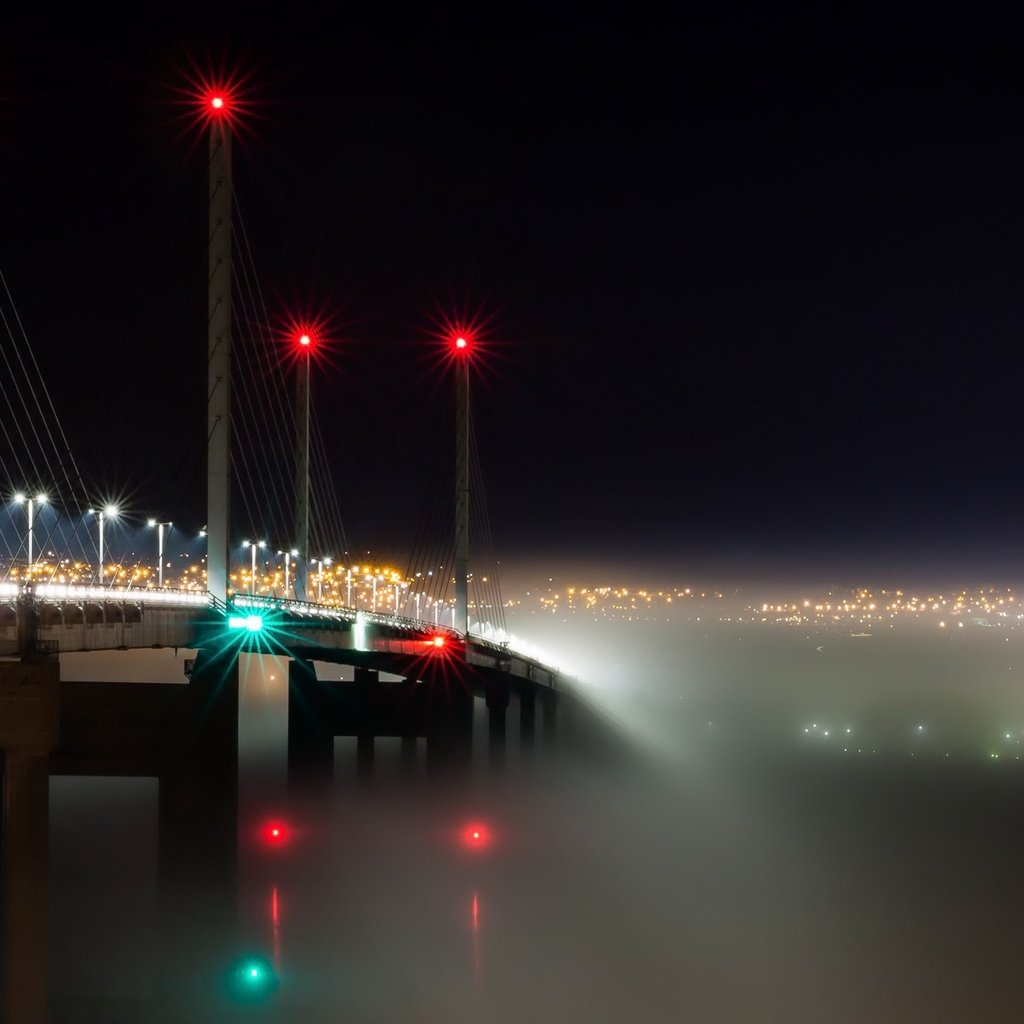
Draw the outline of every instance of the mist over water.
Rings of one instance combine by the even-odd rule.
[[[239,833],[239,947],[222,951],[225,968],[239,952],[257,952],[279,968],[280,986],[267,1002],[241,1007],[238,1019],[366,1022],[878,1021],[1010,1019],[1022,996],[1017,978],[1024,701],[1015,680],[1024,665],[1017,631],[976,626],[944,634],[910,623],[856,637],[849,628],[647,618],[629,623],[518,611],[509,626],[581,670],[588,697],[628,738],[631,757],[518,746],[516,716],[509,714],[507,770],[498,774],[488,765],[486,719],[476,716],[474,770],[464,778],[432,779],[421,764],[403,773],[397,741],[379,741],[374,775],[359,782],[351,742],[336,740],[335,786],[324,794],[289,795],[285,773],[285,665],[269,658],[243,663]],[[161,964],[156,888],[155,780],[51,779],[55,1020],[144,1020]],[[269,819],[288,822],[289,841],[271,848],[259,832]],[[487,841],[467,839],[467,829],[482,829]]]

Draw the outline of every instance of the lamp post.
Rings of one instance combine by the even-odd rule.
[[[322,603],[322,593],[323,571],[324,565],[330,566],[333,560],[330,556],[321,558],[315,560],[318,566],[317,591],[317,603]]]
[[[158,532],[158,589],[162,589],[163,585],[163,561],[164,539],[164,527],[169,529],[174,525],[170,522],[159,522],[152,518],[147,522],[150,528],[156,528]]]
[[[251,551],[251,567],[250,590],[250,596],[255,596],[256,565],[256,554],[257,548],[261,549],[266,547],[266,541],[251,541],[247,540],[243,542],[243,548],[248,547]]]
[[[98,583],[102,587],[104,572],[104,529],[106,518],[116,518],[119,514],[119,508],[112,504],[108,504],[98,510],[89,509],[87,514],[96,514],[98,524],[98,548],[99,562]]]
[[[284,597],[289,600],[290,578],[290,566],[291,558],[299,554],[298,549],[293,548],[288,550],[278,550],[276,555],[285,557],[284,567]]]
[[[40,493],[34,497],[28,497],[23,493],[17,493],[14,500],[19,504],[25,504],[27,508],[27,559],[29,568],[33,563],[33,534],[35,506],[46,504],[48,500],[47,495]]]

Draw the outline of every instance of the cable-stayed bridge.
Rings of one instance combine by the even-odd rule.
[[[10,1021],[44,1020],[46,1013],[47,792],[50,774],[145,775],[159,778],[162,887],[167,889],[169,947],[189,961],[178,966],[187,975],[198,957],[197,935],[176,941],[200,892],[203,914],[231,922],[231,867],[237,857],[239,657],[270,654],[288,660],[288,778],[301,786],[331,778],[335,736],[356,736],[361,767],[371,766],[376,736],[401,737],[404,753],[425,738],[427,761],[448,769],[468,764],[476,700],[486,702],[490,760],[501,763],[507,710],[515,702],[521,740],[532,747],[538,703],[546,742],[576,703],[559,669],[517,650],[507,634],[496,576],[488,566],[489,538],[471,417],[470,374],[477,342],[465,325],[453,324],[440,340],[453,386],[452,476],[442,530],[426,525],[403,571],[355,562],[344,533],[310,385],[320,341],[315,325],[294,324],[291,359],[279,358],[231,177],[231,134],[239,109],[230,93],[211,89],[196,100],[209,137],[208,290],[205,463],[207,504],[202,530],[187,531],[153,515],[128,536],[124,507],[90,487],[65,435],[5,279],[0,278],[4,414],[0,418],[7,488],[0,523],[0,737],[4,778],[4,1008]],[[85,682],[61,679],[61,655],[170,648],[181,655],[181,681]],[[322,678],[318,664],[350,666],[351,681]],[[195,878],[214,879],[205,890]]]

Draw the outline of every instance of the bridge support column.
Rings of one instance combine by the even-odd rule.
[[[357,773],[362,781],[367,781],[372,775],[374,766],[375,744],[375,739],[373,735],[362,734],[357,736],[357,747],[356,751],[357,767]]]
[[[288,772],[290,784],[331,785],[334,765],[334,726],[332,710],[328,705],[323,689],[325,684],[317,680],[313,662],[291,660],[288,671],[289,692],[288,699]]]
[[[558,694],[555,690],[546,689],[541,691],[542,721],[542,732],[545,746],[553,745],[557,737]]]
[[[406,735],[401,737],[401,768],[404,774],[411,775],[415,773],[417,761],[417,736]]]
[[[190,677],[188,717],[180,744],[173,748],[159,778],[158,817],[158,857],[162,975],[159,981],[159,1004],[168,1021],[201,1020],[218,1001],[221,982],[235,952],[237,925],[238,761],[238,652],[212,653],[201,649]]]
[[[534,744],[535,734],[536,700],[536,690],[531,684],[524,684],[519,692],[520,740],[523,748],[532,748]]]
[[[357,730],[356,759],[358,778],[365,783],[372,775],[374,766],[375,740],[378,724],[376,720],[378,691],[380,686],[379,674],[377,670],[357,666],[354,670],[353,688],[356,705]]]
[[[48,1017],[49,934],[48,929],[49,852],[49,754],[57,744],[59,728],[59,662],[11,662],[0,664],[0,747],[6,752],[3,761],[3,816],[2,955],[0,959],[3,1020],[28,1024],[46,1024]]]
[[[486,704],[488,711],[488,756],[493,767],[498,768],[504,766],[506,750],[506,719],[509,702],[509,691],[507,686],[494,686],[488,688],[486,695]]]
[[[459,691],[435,698],[435,705],[432,711],[429,731],[427,737],[427,762],[429,770],[442,774],[469,770],[472,758],[473,702],[472,692]]]

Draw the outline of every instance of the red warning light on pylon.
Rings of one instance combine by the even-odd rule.
[[[441,635],[434,635],[428,642],[429,645],[436,650],[443,649],[446,645],[446,638]]]
[[[209,116],[217,118],[228,116],[232,111],[232,107],[230,97],[227,91],[222,89],[212,88],[207,90],[204,99],[204,104]]]
[[[299,353],[311,354],[317,350],[321,339],[320,328],[313,323],[300,321],[291,325],[290,330],[290,335],[292,342]]]
[[[451,344],[455,353],[459,355],[468,355],[472,347],[471,340],[466,333],[458,333],[453,336]]]

